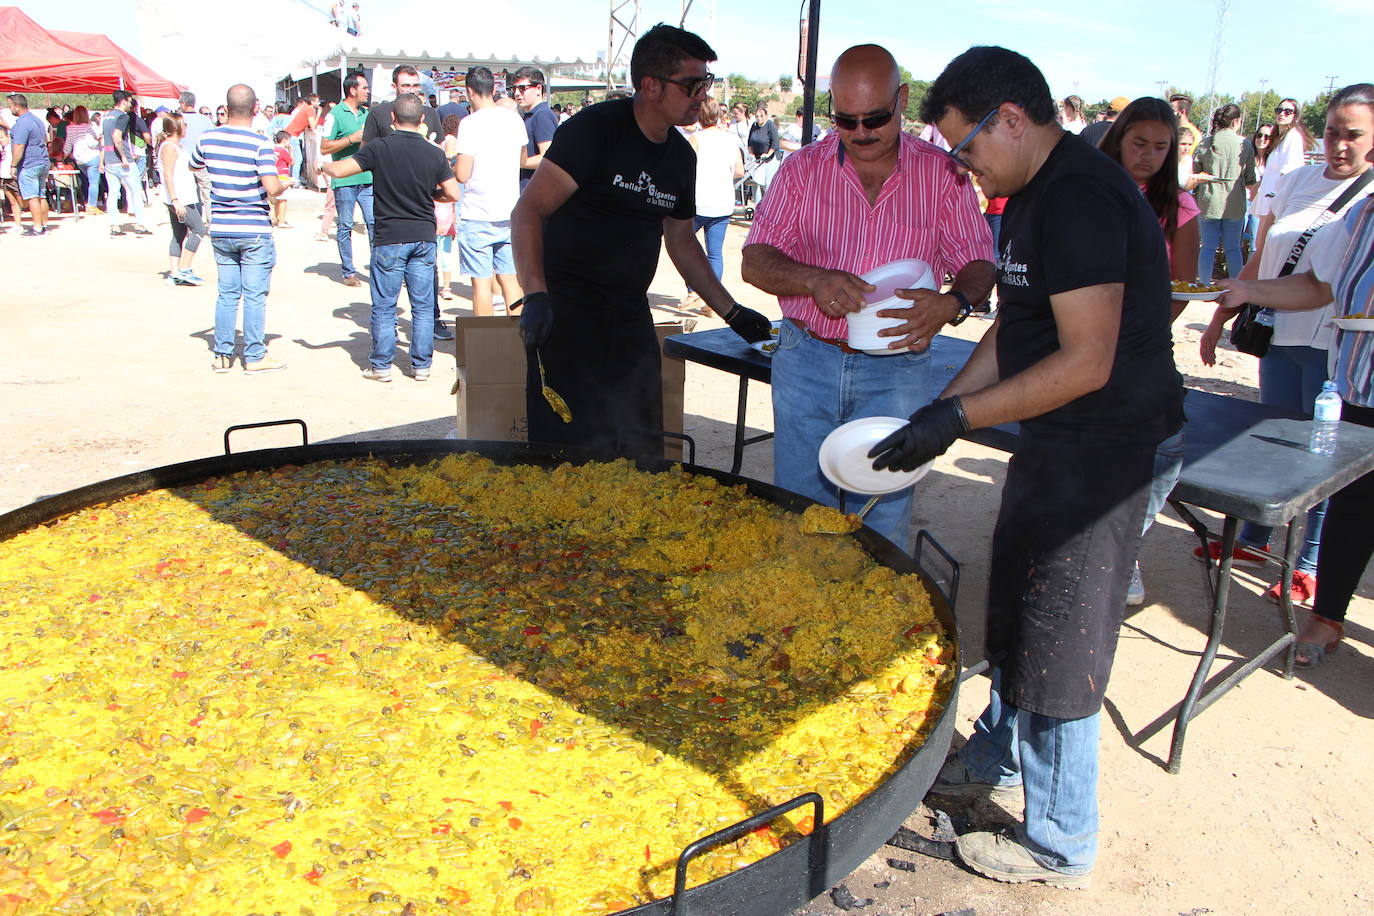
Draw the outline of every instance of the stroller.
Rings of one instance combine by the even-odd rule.
[[[746,166],[744,176],[735,183],[735,212],[732,218],[750,221],[754,218],[755,207],[762,195],[762,187],[766,186],[767,180],[776,169],[778,159],[762,161],[746,152]],[[761,174],[765,177],[765,181],[759,182],[755,177]]]

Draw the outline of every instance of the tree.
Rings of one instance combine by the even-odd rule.
[[[1311,101],[1301,106],[1301,119],[1311,135],[1316,138],[1320,138],[1325,134],[1327,109],[1333,92],[1323,92]]]
[[[790,75],[784,74],[779,77],[778,85],[783,92],[791,92],[793,87],[793,77]]]

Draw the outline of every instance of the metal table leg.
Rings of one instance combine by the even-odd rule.
[[[1226,516],[1220,541],[1220,562],[1214,583],[1209,576],[1213,600],[1212,617],[1207,643],[1186,695],[1178,710],[1171,742],[1168,769],[1173,774],[1180,772],[1183,747],[1189,722],[1247,676],[1281,652],[1286,652],[1285,677],[1291,677],[1295,648],[1296,628],[1288,589],[1297,548],[1296,520],[1287,526],[1284,560],[1278,561],[1282,568],[1280,604],[1286,632],[1264,649],[1235,669],[1211,689],[1204,690],[1223,637],[1231,582],[1232,560],[1239,524],[1237,518]],[[1205,553],[1207,544],[1207,530],[1191,512],[1180,512],[1202,539]]]
[[[741,375],[739,381],[735,435],[734,436],[733,457],[730,473],[737,476],[741,468],[746,426],[745,423],[746,417],[748,378]]]

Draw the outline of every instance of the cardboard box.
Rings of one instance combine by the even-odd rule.
[[[458,434],[460,438],[505,441],[527,441],[528,429],[525,406],[526,358],[516,319],[505,316],[459,317],[454,320],[458,381],[456,386]],[[685,361],[663,355],[662,362],[664,423],[666,431],[679,433],[683,431]],[[690,330],[682,321],[655,324],[661,346],[663,338]],[[681,440],[665,439],[664,456],[672,460],[682,460],[684,450]]]

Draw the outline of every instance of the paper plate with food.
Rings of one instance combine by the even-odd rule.
[[[1172,300],[1191,301],[1216,301],[1227,291],[1223,288],[1209,283],[1182,281],[1176,281],[1171,282],[1171,296]]]
[[[1332,323],[1337,327],[1346,331],[1374,332],[1374,317],[1367,313],[1360,313],[1352,315],[1333,318]]]
[[[771,356],[777,348],[779,344],[780,326],[781,320],[771,322],[771,337],[766,340],[750,342],[750,347],[766,356]]]

